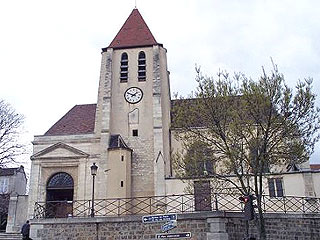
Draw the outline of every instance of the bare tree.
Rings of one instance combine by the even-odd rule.
[[[173,109],[173,126],[177,135],[185,149],[177,153],[175,159],[176,172],[186,176],[191,173],[192,177],[196,172],[197,166],[202,166],[200,173],[205,171],[208,176],[221,180],[227,181],[229,185],[238,189],[239,193],[246,195],[254,194],[257,199],[257,207],[258,211],[257,226],[261,239],[266,239],[265,226],[262,207],[263,179],[266,172],[272,171],[272,167],[301,163],[307,161],[312,153],[316,142],[319,138],[318,131],[320,127],[320,110],[315,105],[315,95],[312,91],[312,79],[297,82],[295,92],[285,84],[283,76],[274,65],[273,71],[268,75],[264,72],[258,81],[254,81],[243,74],[236,74],[232,78],[227,72],[219,72],[217,78],[204,77],[197,68],[197,77],[198,87],[193,95],[187,99],[177,99]],[[203,161],[208,161],[208,154],[216,168],[210,175],[204,167],[211,166]],[[199,148],[199,142],[206,147]],[[230,173],[235,177],[230,179]],[[196,152],[192,146],[196,146]]]
[[[0,167],[4,167],[10,163],[16,163],[17,157],[24,153],[26,148],[24,144],[22,144],[19,138],[21,132],[21,128],[24,121],[24,116],[20,114],[16,113],[16,112],[9,104],[2,100],[0,100]]]

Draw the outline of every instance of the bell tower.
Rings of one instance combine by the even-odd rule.
[[[157,42],[137,9],[134,9],[116,36],[107,48],[102,49],[102,57],[95,126],[95,133],[100,136],[101,160],[105,159],[106,169],[110,169],[107,174],[107,197],[128,197],[158,195],[166,195],[165,177],[170,171],[169,157],[170,147],[169,135],[170,115],[170,93],[169,76],[167,68],[166,49]]]

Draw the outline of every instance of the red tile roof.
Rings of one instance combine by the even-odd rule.
[[[312,170],[320,170],[320,164],[310,164],[311,171]]]
[[[109,48],[121,48],[141,46],[150,46],[158,44],[138,10],[139,9],[133,9],[132,13],[130,15],[118,33],[109,46]]]
[[[84,105],[76,105],[68,112],[48,130],[44,135],[48,136],[49,135],[59,135],[78,134],[82,134],[93,133],[94,131],[95,120],[96,104],[88,104]]]

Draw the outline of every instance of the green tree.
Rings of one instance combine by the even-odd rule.
[[[19,138],[20,137],[21,129],[24,119],[23,115],[17,113],[9,104],[2,100],[0,100],[0,167],[4,167],[10,163],[16,163],[17,157],[26,152],[26,145],[22,144]]]
[[[320,126],[319,108],[315,107],[315,95],[312,91],[312,79],[306,79],[297,83],[295,90],[290,89],[285,83],[284,77],[278,70],[275,66],[269,75],[264,71],[258,81],[254,81],[243,74],[235,74],[232,78],[227,72],[219,72],[216,77],[205,77],[198,68],[196,78],[198,86],[194,93],[187,99],[182,98],[175,100],[173,108],[173,127],[176,131],[176,136],[182,143],[185,149],[175,155],[174,162],[175,170],[179,176],[189,176],[188,166],[197,162],[204,157],[199,156],[199,151],[189,155],[191,145],[200,142],[206,145],[206,152],[210,152],[211,158],[217,169],[210,177],[229,182],[230,186],[235,187],[240,193],[245,195],[254,194],[257,199],[257,208],[258,212],[257,225],[260,235],[260,239],[266,239],[265,225],[262,208],[263,180],[265,172],[276,166],[301,163],[308,160],[314,149],[314,145],[319,139],[318,131]],[[230,174],[236,177],[236,181],[229,178]]]

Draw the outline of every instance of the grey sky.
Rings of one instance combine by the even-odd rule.
[[[319,15],[320,1],[316,0],[167,0],[158,1],[152,0],[137,0],[138,8],[158,42],[163,43],[168,51],[168,64],[171,75],[171,92],[188,93],[196,86],[194,68],[195,64],[201,65],[203,71],[208,75],[213,75],[220,69],[243,72],[255,79],[260,75],[262,64],[267,70],[271,68],[270,56],[285,75],[287,82],[292,88],[298,80],[309,76],[314,78],[314,91],[320,93],[320,42],[320,19]],[[31,141],[34,135],[41,135],[70,109],[77,104],[96,103],[100,66],[101,48],[108,46],[134,7],[134,0],[120,0],[116,1],[96,0],[85,1],[79,0],[14,0],[0,2],[0,76],[1,82],[0,97],[11,103],[17,110],[26,116],[26,141]],[[311,161],[320,163],[319,143]],[[316,104],[320,105],[319,96]]]

